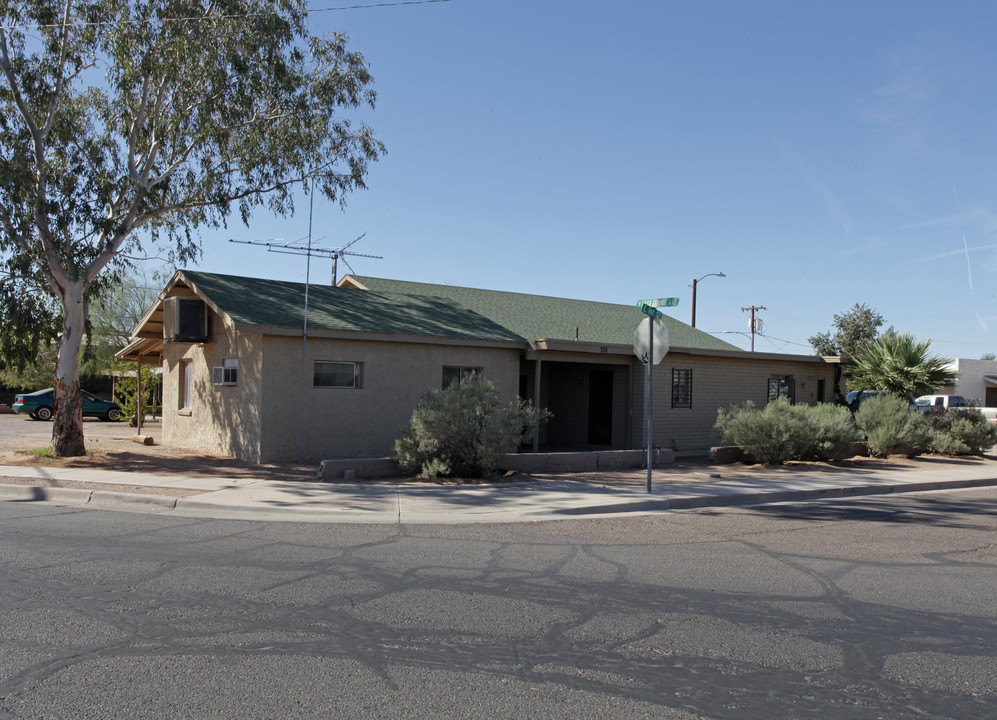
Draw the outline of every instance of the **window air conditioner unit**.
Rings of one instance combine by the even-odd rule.
[[[216,366],[212,368],[212,379],[213,385],[220,386],[234,386],[238,384],[238,360],[225,360],[223,366]]]
[[[186,297],[172,297],[164,299],[164,342],[204,342],[208,340],[207,319],[207,313],[205,303],[198,298]]]

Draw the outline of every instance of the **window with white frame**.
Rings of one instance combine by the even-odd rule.
[[[217,386],[232,386],[237,385],[238,379],[238,359],[224,359],[222,366],[217,366],[213,368],[213,384]]]
[[[357,389],[362,387],[362,363],[352,362],[340,362],[316,361],[314,365],[313,384],[315,388],[336,388]]]
[[[443,366],[442,387],[445,388],[455,382],[459,384],[466,382],[473,377],[481,374],[483,368],[477,367]]]
[[[194,386],[194,369],[192,360],[181,360],[179,368],[179,382],[178,405],[179,410],[192,410],[192,402]]]

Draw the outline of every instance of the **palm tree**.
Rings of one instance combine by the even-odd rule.
[[[928,355],[931,340],[920,341],[911,333],[886,333],[862,347],[856,354],[849,376],[849,386],[856,390],[885,390],[902,398],[909,399],[933,392],[938,388],[955,383],[956,373],[949,366],[953,360]]]

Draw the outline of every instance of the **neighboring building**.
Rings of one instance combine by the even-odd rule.
[[[302,339],[305,285],[180,270],[136,328],[133,340],[117,357],[163,364],[163,443],[263,462],[388,455],[422,393],[476,371],[498,384],[506,403],[519,394],[554,413],[535,441],[535,449],[558,450],[644,448],[646,367],[633,355],[633,334],[644,315],[632,306],[362,277],[346,276],[337,287],[309,286],[307,339]],[[818,357],[745,352],[666,315],[671,350],[654,370],[654,444],[678,450],[704,450],[718,441],[711,431],[719,408],[750,401],[760,406],[782,394],[804,404],[830,400],[835,364]]]
[[[937,390],[937,394],[950,394],[961,395],[966,399],[967,403],[984,407],[997,407],[997,361],[959,358],[955,360],[948,366],[958,374],[954,385],[944,387]]]

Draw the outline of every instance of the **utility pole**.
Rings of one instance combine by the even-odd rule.
[[[750,322],[751,332],[751,353],[755,350],[754,342],[756,331],[756,317],[755,315],[756,311],[765,310],[767,309],[763,306],[741,307],[743,312],[751,311],[751,318]]]

